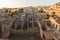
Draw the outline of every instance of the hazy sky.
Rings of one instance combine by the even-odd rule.
[[[0,0],[0,8],[5,7],[13,7],[11,8],[16,7],[23,7],[28,6],[32,6],[45,5],[51,5],[55,3],[60,1],[60,0]]]

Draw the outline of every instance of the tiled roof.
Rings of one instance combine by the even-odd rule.
[[[54,39],[52,35],[51,35],[49,31],[45,31],[44,33],[45,39],[49,40],[50,38],[51,40]]]

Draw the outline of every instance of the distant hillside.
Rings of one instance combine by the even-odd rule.
[[[56,13],[56,15],[60,16],[60,2],[56,3],[55,4],[50,6],[48,10],[44,10],[48,13],[51,14],[54,12]]]

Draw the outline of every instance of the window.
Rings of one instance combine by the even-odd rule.
[[[17,25],[19,26],[15,29],[21,29],[21,25]]]
[[[32,26],[32,23],[29,23],[29,28],[33,27]]]
[[[38,25],[36,21],[34,24],[34,27],[38,27]]]
[[[27,23],[28,22],[24,23],[23,28],[23,29],[27,29]]]
[[[57,30],[57,26],[56,24],[56,28]]]

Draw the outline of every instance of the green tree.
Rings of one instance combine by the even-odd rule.
[[[12,11],[14,12],[10,12],[10,16],[17,15],[17,11]]]

